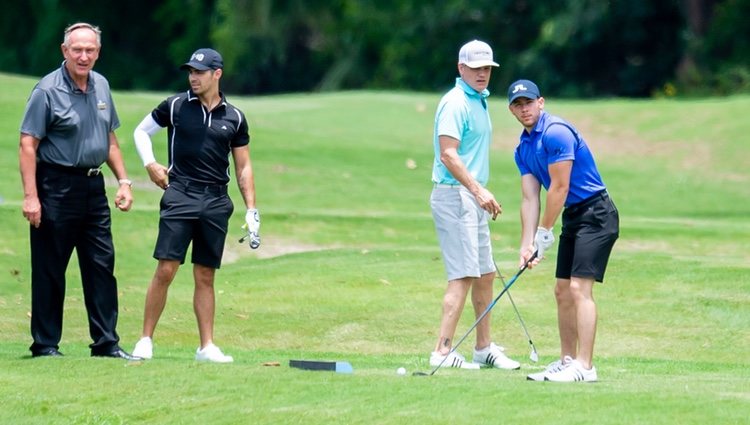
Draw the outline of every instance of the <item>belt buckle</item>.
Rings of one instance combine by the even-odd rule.
[[[101,168],[92,168],[87,171],[87,175],[88,177],[97,176],[101,174]]]

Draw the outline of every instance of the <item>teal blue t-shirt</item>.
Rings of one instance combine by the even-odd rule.
[[[460,184],[450,173],[440,160],[440,153],[439,136],[444,135],[457,139],[460,143],[458,147],[458,155],[474,179],[483,186],[487,184],[489,177],[489,152],[492,135],[492,127],[486,101],[489,91],[485,90],[478,92],[461,79],[457,77],[455,87],[446,93],[441,100],[438,106],[435,117],[433,142],[434,148],[434,158],[432,176],[433,183],[455,185]]]

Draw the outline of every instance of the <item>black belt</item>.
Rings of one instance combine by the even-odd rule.
[[[222,194],[227,194],[227,184],[210,184],[191,181],[170,181],[169,186],[173,186],[179,190],[189,192],[205,193]]]
[[[47,168],[63,173],[68,174],[85,176],[90,177],[102,175],[102,171],[101,167],[87,168],[76,167],[66,166],[61,165],[52,163],[40,162],[38,165],[43,168]]]
[[[608,193],[605,189],[600,191],[580,202],[566,207],[566,210],[571,213],[586,207],[600,200],[604,200],[608,199]]]

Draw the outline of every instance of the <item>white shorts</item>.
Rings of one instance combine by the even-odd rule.
[[[489,213],[481,208],[471,193],[464,186],[458,187],[435,187],[431,194],[430,203],[443,258],[448,281],[469,277],[477,277],[495,271],[488,223]]]

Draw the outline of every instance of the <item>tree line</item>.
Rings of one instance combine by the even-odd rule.
[[[117,90],[184,90],[184,74],[176,69],[198,47],[213,47],[222,53],[225,63],[224,91],[241,94],[259,94],[356,89],[402,89],[424,91],[442,90],[452,85],[459,46],[475,38],[491,43],[501,67],[494,71],[491,89],[503,91],[507,82],[520,77],[534,79],[550,94],[569,97],[707,95],[750,91],[750,0],[356,0],[130,0],[126,2],[99,2],[88,0],[32,0],[6,3],[0,21],[0,71],[40,76],[59,66],[62,59],[59,47],[64,26],[81,20],[101,27],[103,48],[97,67]]]

